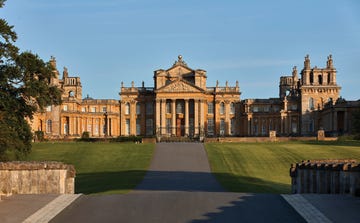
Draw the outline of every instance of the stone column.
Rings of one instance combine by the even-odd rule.
[[[160,101],[161,103],[160,99],[156,99],[156,110],[155,108],[156,116],[156,121],[155,134],[156,134],[160,133],[158,132],[160,127],[160,119],[161,115],[160,106]]]
[[[124,114],[125,108],[125,102],[123,101],[121,101],[120,108],[120,135],[125,135],[125,112]],[[86,128],[87,130],[87,125]]]
[[[161,104],[161,133],[163,136],[166,132],[166,99],[162,99]]]
[[[198,103],[198,99],[195,99],[194,102],[194,135],[198,135],[199,133],[199,114]]]
[[[229,101],[225,101],[225,124],[226,126],[225,131],[225,135],[230,135],[231,132],[230,127],[230,119],[229,117],[230,105]]]
[[[200,112],[199,116],[199,120],[200,126],[199,124],[200,131],[199,133],[201,133],[201,132],[204,133],[204,122],[205,124],[204,117],[204,100],[199,100],[199,112]]]
[[[185,135],[187,135],[188,137],[189,133],[189,99],[185,99]]]
[[[176,99],[172,99],[172,110],[171,108],[172,116],[172,135],[176,135]]]

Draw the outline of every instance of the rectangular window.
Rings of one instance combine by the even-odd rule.
[[[214,119],[210,118],[212,119],[207,119],[207,135],[212,136],[214,135]]]
[[[136,114],[139,115],[141,114],[141,105],[142,104],[138,103],[136,105]]]
[[[224,119],[220,119],[220,135],[222,135],[222,137],[225,133],[225,120]]]
[[[235,118],[232,118],[230,121],[230,130],[231,130],[230,134],[233,135],[235,134],[235,130],[236,126],[235,122]]]
[[[96,111],[96,107],[91,107],[91,112],[95,113]]]
[[[63,111],[68,111],[68,105],[64,105],[63,107]]]
[[[169,113],[167,114],[171,113],[171,103],[172,102],[168,101],[166,103],[166,113]]]
[[[52,120],[47,120],[46,127],[46,131],[47,133],[51,133],[52,131]]]
[[[171,118],[167,118],[166,121],[166,133],[169,135],[171,135],[171,126],[172,126],[171,122]]]
[[[150,136],[153,135],[153,119],[146,119],[146,135]]]
[[[51,112],[52,110],[51,104],[50,106],[47,106],[46,109],[47,112]]]
[[[208,105],[208,114],[214,114],[214,104],[211,102],[209,102]]]
[[[259,110],[260,109],[256,106],[253,107],[253,112],[258,112]]]
[[[136,121],[136,135],[141,135],[141,122],[140,118],[137,118]]]
[[[130,135],[130,119],[126,119],[125,130],[125,135]]]
[[[102,107],[102,112],[105,112],[103,113],[107,112],[107,107],[103,106],[105,107]]]
[[[82,107],[81,110],[82,112],[86,112],[86,107]]]
[[[147,102],[146,105],[146,114],[148,115],[152,115],[154,111],[152,110],[154,110],[153,107],[153,102]]]

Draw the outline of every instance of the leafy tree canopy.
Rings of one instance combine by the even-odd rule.
[[[31,120],[35,112],[41,110],[46,106],[53,104],[57,105],[61,103],[61,96],[60,91],[57,86],[51,84],[51,78],[55,77],[54,69],[51,64],[43,61],[39,56],[29,52],[20,52],[19,48],[15,46],[17,36],[12,26],[9,25],[5,19],[0,18],[0,160],[18,159],[26,155],[30,152],[31,148],[32,133],[27,120]],[[0,0],[0,10],[4,5],[5,0]]]

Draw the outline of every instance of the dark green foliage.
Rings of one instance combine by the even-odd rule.
[[[44,141],[44,132],[42,131],[35,131],[35,137],[37,138],[34,138],[38,141]]]
[[[140,136],[120,136],[111,140],[114,142],[134,142],[141,143],[142,141],[142,137]]]
[[[51,65],[30,52],[25,52],[19,53],[19,49],[14,44],[17,38],[16,34],[13,30],[13,26],[10,26],[4,19],[0,19],[0,126],[0,160],[19,159],[26,155],[30,152],[31,148],[32,135],[31,130],[26,120],[31,119],[36,111],[41,110],[46,106],[52,104],[61,104],[61,96],[58,87],[50,85],[50,81],[54,74]],[[4,4],[4,0],[0,0],[0,9]]]
[[[82,133],[81,139],[89,139],[90,137],[90,133],[86,131]]]

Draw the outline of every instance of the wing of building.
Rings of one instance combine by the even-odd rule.
[[[30,123],[33,131],[42,131],[47,138],[74,138],[79,137],[85,132],[89,132],[91,137],[110,137],[136,135],[146,136],[177,137],[207,137],[230,136],[268,136],[271,130],[275,130],[278,135],[288,136],[293,135],[314,135],[317,130],[324,129],[328,134],[351,133],[352,125],[352,112],[360,106],[360,101],[347,102],[339,97],[341,87],[336,83],[336,72],[331,54],[327,59],[325,68],[310,67],[310,57],[306,55],[304,62],[304,67],[299,76],[296,66],[292,71],[292,75],[280,77],[279,92],[279,98],[240,100],[240,90],[238,81],[231,87],[226,80],[225,86],[219,86],[218,80],[216,86],[207,87],[207,74],[205,70],[190,68],[180,55],[171,68],[154,70],[154,86],[134,86],[134,81],[127,87],[121,82],[120,100],[112,99],[94,99],[88,96],[83,99],[80,77],[70,77],[65,67],[60,80],[54,57],[50,61],[54,68],[55,78],[50,81],[61,89],[63,102],[61,106],[50,106],[44,111],[37,113]]]

